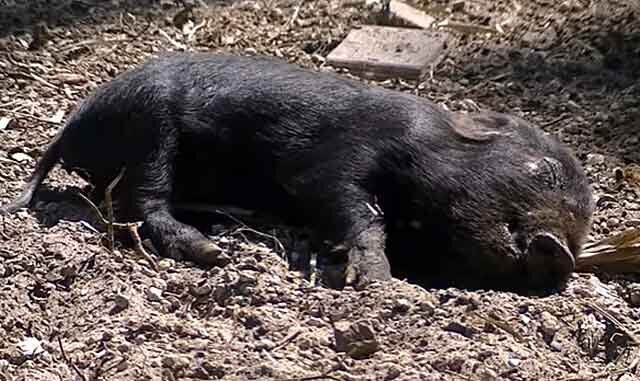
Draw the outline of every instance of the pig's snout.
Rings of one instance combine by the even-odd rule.
[[[575,268],[575,259],[572,253],[564,243],[554,235],[549,233],[539,233],[532,238],[527,248],[526,255],[524,259],[528,277],[531,283],[541,286],[553,286],[557,283],[566,279]]]

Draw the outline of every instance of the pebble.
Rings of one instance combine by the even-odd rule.
[[[517,367],[521,364],[521,360],[519,359],[514,358],[510,358],[507,360],[507,364],[512,367]]]
[[[557,340],[554,339],[550,344],[549,344],[552,349],[557,352],[562,352],[562,348],[563,350],[561,343]]]
[[[395,303],[393,307],[393,311],[399,313],[405,313],[409,311],[411,307],[411,303],[406,299],[402,298],[395,300]]]
[[[613,170],[613,174],[616,181],[622,181],[624,178],[624,170],[620,167],[615,167]]]
[[[640,225],[640,219],[629,219],[624,222],[625,227],[631,227],[629,228],[639,227]]]
[[[167,271],[171,269],[175,266],[175,261],[171,259],[166,258],[160,260],[157,265],[159,271]]]
[[[189,365],[188,360],[178,356],[165,356],[161,361],[162,366],[166,368],[175,369],[181,369],[186,367]]]
[[[257,350],[266,350],[271,349],[275,347],[275,343],[271,340],[265,338],[260,340],[255,344],[254,348]]]
[[[196,297],[208,295],[211,292],[212,288],[209,284],[205,284],[200,286],[194,287],[191,290],[191,294]]]
[[[395,364],[389,364],[389,368],[388,368],[384,379],[385,381],[389,381],[393,380],[397,378],[401,375],[401,369],[399,365]]]
[[[117,346],[117,350],[122,353],[125,353],[129,352],[130,348],[129,344],[123,343]]]
[[[547,343],[551,343],[555,335],[559,328],[559,323],[556,317],[547,311],[543,311],[540,316],[540,330],[543,334],[543,338]]]
[[[630,304],[633,307],[640,307],[640,284],[630,284],[627,289],[629,294],[629,298]]]
[[[453,12],[460,12],[464,10],[465,6],[465,1],[463,0],[458,0],[451,3],[451,8]]]
[[[152,286],[147,289],[147,296],[148,300],[153,301],[160,301],[162,298],[162,290],[158,288]]]
[[[120,309],[124,309],[128,308],[129,304],[130,304],[128,299],[124,296],[119,294],[114,297],[114,302],[117,308],[118,307]]]
[[[489,368],[485,368],[480,371],[480,380],[483,381],[495,381],[500,379],[497,373]]]
[[[347,321],[339,321],[334,324],[334,331],[336,351],[341,352],[345,352],[351,357],[355,359],[362,359],[368,357],[379,349],[379,344],[377,338],[370,322],[366,320],[361,320],[352,323]]]
[[[24,153],[20,152],[17,152],[10,155],[10,158],[18,162],[26,162],[32,160],[33,160],[32,157]]]
[[[418,307],[421,312],[424,313],[428,315],[433,315],[435,311],[435,306],[431,301],[425,300],[423,300],[419,302]]]
[[[476,330],[471,327],[466,326],[458,322],[453,321],[455,322],[450,322],[444,329],[447,331],[457,333],[469,338],[471,338],[476,332]]]

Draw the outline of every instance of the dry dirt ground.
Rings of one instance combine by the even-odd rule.
[[[401,280],[361,291],[320,289],[289,267],[276,241],[230,219],[212,227],[211,234],[230,254],[231,264],[209,270],[156,257],[157,269],[130,249],[106,250],[102,238],[104,229],[75,194],[81,182],[57,169],[48,180],[49,189],[32,212],[21,212],[0,221],[0,380],[182,380],[205,379],[240,380],[640,380],[639,347],[640,284],[633,275],[575,274],[565,290],[543,298],[503,292],[421,288]],[[634,165],[640,158],[639,122],[640,10],[634,1],[567,0],[559,1],[424,0],[415,2],[437,18],[475,26],[453,29],[445,58],[420,82],[390,80],[379,84],[424,96],[451,109],[489,108],[521,115],[567,142],[586,166],[598,201],[593,234],[595,238],[640,224],[639,173]],[[44,147],[78,100],[119,72],[162,50],[203,50],[280,56],[300,65],[328,71],[323,58],[355,26],[373,21],[363,1],[346,0],[198,2],[179,1],[1,0],[0,5],[0,117],[12,118],[10,123],[0,123],[0,205],[16,196]],[[304,244],[287,237],[287,229],[261,225],[260,230],[281,239],[291,254]]]

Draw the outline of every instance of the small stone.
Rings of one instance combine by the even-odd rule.
[[[189,366],[189,362],[187,359],[177,356],[167,356],[163,358],[162,357],[161,363],[163,367],[176,370],[179,369],[183,369]]]
[[[423,300],[419,302],[418,307],[421,312],[424,313],[428,315],[433,315],[435,311],[435,306],[431,301],[425,300]]]
[[[554,351],[558,352],[562,352],[562,346],[560,342],[558,340],[554,339],[549,345]]]
[[[256,277],[253,272],[247,271],[243,271],[239,273],[238,284],[241,285],[255,285],[257,282]]]
[[[209,284],[205,284],[200,286],[194,287],[191,289],[191,293],[193,296],[200,297],[207,295],[211,292],[212,288]]]
[[[630,220],[625,220],[624,223],[625,227],[633,228],[638,227],[640,226],[640,219],[628,219]]]
[[[17,152],[10,155],[10,158],[17,162],[25,162],[33,160],[34,159],[30,156],[24,153],[21,152]]]
[[[516,358],[510,358],[507,360],[507,364],[512,367],[517,367],[521,364],[521,360]]]
[[[389,381],[393,380],[397,378],[401,375],[401,368],[396,364],[391,363],[387,371],[384,380]]]
[[[365,320],[361,320],[353,323],[344,321],[334,323],[334,331],[336,351],[341,352],[345,352],[351,357],[355,359],[362,359],[368,357],[379,349],[379,344],[370,322]]]
[[[163,367],[169,368],[173,368],[175,364],[175,358],[170,356],[166,356],[168,357],[164,357],[161,362]]]
[[[604,155],[591,153],[587,155],[587,159],[586,160],[587,164],[594,166],[597,165],[602,165],[605,163],[606,159]]]
[[[296,339],[296,344],[298,345],[299,349],[304,351],[309,349],[315,346],[315,345],[314,341],[310,337],[306,335],[302,335]]]
[[[254,348],[259,351],[262,350],[267,350],[271,349],[275,347],[275,343],[271,340],[267,339],[261,339],[255,344]]]
[[[598,197],[597,196],[596,204],[598,207],[602,207],[605,203],[613,203],[617,202],[617,200],[614,196],[607,194],[603,194]]]
[[[408,312],[411,307],[411,303],[407,300],[403,298],[401,298],[396,300],[393,307],[393,311],[399,313],[404,313]]]
[[[3,130],[9,127],[12,121],[12,119],[8,117],[3,117],[5,116],[1,117],[0,118],[0,130]]]
[[[480,381],[495,381],[500,379],[497,373],[494,371],[488,368],[484,367],[480,372]]]
[[[634,307],[640,307],[640,284],[632,284],[627,287],[629,297],[629,301],[631,306]]]
[[[167,289],[167,282],[164,280],[160,278],[156,278],[152,280],[152,286],[163,291]]]
[[[128,367],[128,363],[125,359],[125,361],[122,361],[117,364],[115,369],[119,372],[121,372],[127,369]]]
[[[614,177],[617,182],[622,181],[624,178],[624,170],[620,167],[615,167],[613,171]]]
[[[23,355],[28,356],[32,356],[37,355],[44,352],[41,341],[33,337],[25,337],[18,345]]]
[[[158,262],[158,270],[161,271],[167,271],[171,269],[175,266],[175,261],[171,259],[167,258],[163,259]]]
[[[578,321],[577,340],[578,345],[591,357],[595,356],[598,352],[599,345],[602,340],[606,330],[606,325],[598,320],[594,314],[588,314]]]
[[[120,309],[124,309],[128,308],[129,304],[130,304],[128,299],[124,296],[119,294],[114,297],[114,302],[116,307]]]
[[[147,296],[148,300],[153,301],[160,301],[162,298],[162,290],[152,286],[147,289]]]
[[[458,322],[453,321],[455,322],[450,322],[444,329],[447,331],[457,333],[469,338],[470,338],[477,332],[474,328],[466,326]]]
[[[184,288],[183,284],[180,279],[169,278],[167,281],[167,286],[166,290],[172,293],[176,294],[180,294],[183,292],[183,288]]]
[[[461,0],[456,0],[458,1],[454,1],[451,5],[451,8],[453,12],[460,12],[464,10],[465,6],[465,1]]]
[[[116,347],[118,351],[119,351],[122,353],[128,353],[130,350],[130,346],[126,343],[122,343]]]
[[[580,1],[576,0],[566,0],[560,4],[560,10],[564,12],[573,12],[581,10],[583,6]]]
[[[540,316],[540,326],[539,328],[543,336],[543,338],[547,343],[551,343],[555,335],[559,328],[559,323],[556,317],[547,311],[543,311]]]
[[[211,363],[211,362],[206,360],[202,362],[202,367],[206,370],[209,375],[216,379],[220,379],[224,377],[226,372],[225,371],[223,367],[219,365]]]

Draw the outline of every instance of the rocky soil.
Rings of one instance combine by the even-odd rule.
[[[633,380],[640,379],[638,317],[640,313],[640,284],[633,274],[575,274],[566,289],[543,298],[505,292],[423,288],[399,279],[361,291],[318,288],[292,266],[306,244],[287,227],[222,218],[209,233],[229,254],[230,264],[209,269],[157,257],[144,258],[131,249],[119,247],[112,253],[104,245],[104,227],[75,193],[84,185],[78,178],[55,169],[34,210],[0,219],[0,380],[198,380]],[[640,139],[635,127],[640,117],[640,8],[635,1],[569,0],[565,1],[415,0],[416,4],[440,21],[454,22],[446,56],[422,81],[387,80],[376,84],[424,96],[450,109],[488,108],[525,117],[569,143],[586,167],[598,199],[593,239],[640,225]],[[44,147],[76,103],[97,86],[155,53],[167,50],[195,50],[274,55],[316,70],[333,70],[325,65],[325,56],[355,27],[376,19],[364,0],[250,1],[0,0],[0,205],[16,196]]]

